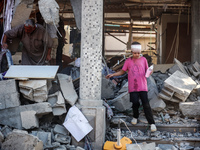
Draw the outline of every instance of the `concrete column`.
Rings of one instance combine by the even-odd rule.
[[[82,12],[81,33],[81,58],[80,79],[80,104],[86,106],[98,106],[102,105],[101,96],[101,82],[102,60],[102,41],[103,19],[103,0],[82,0]]]
[[[192,48],[191,61],[193,62],[197,61],[200,62],[200,29],[199,31],[200,23],[200,19],[199,21],[200,13],[200,1],[198,0],[192,0],[191,11],[191,28],[192,32],[190,33],[192,33],[191,42],[191,50]]]
[[[80,78],[80,91],[79,95],[80,97],[79,101],[80,107],[83,113],[86,117],[91,125],[92,125],[93,129],[89,134],[92,144],[94,150],[98,150],[102,149],[105,137],[105,109],[103,105],[103,101],[101,99],[101,94],[102,72],[102,46],[103,40],[102,42],[103,30],[103,0],[82,0],[81,28],[81,55]],[[81,144],[81,142],[77,144]]]

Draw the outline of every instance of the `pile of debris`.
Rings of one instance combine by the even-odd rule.
[[[57,74],[56,79],[32,79],[28,80],[12,79],[2,80],[0,86],[1,90],[0,91],[0,149],[5,150],[18,149],[22,150],[33,149],[40,150],[44,149],[65,150],[69,149],[72,150],[82,150],[84,149],[78,146],[71,145],[72,138],[70,133],[64,125],[63,125],[66,120],[67,122],[66,114],[71,106],[75,104],[78,99],[78,96],[74,88],[71,76],[69,76],[62,74]]]
[[[140,111],[139,123],[133,126],[130,122],[132,118],[132,105],[129,101],[128,87],[128,83],[124,84],[122,88],[118,91],[115,98],[107,101],[113,111],[113,116],[107,129],[106,140],[111,141],[117,141],[117,130],[119,127],[119,123],[121,126],[122,136],[132,139],[132,141],[143,142],[148,141],[153,143],[153,147],[149,145],[147,146],[143,146],[142,150],[149,149],[156,149],[156,143],[157,145],[157,149],[165,150],[170,149],[200,149],[198,147],[200,142],[199,121],[200,111],[199,113],[200,105],[200,91],[199,85],[200,65],[196,62],[193,64],[189,63],[185,63],[181,64],[178,60],[175,59],[176,64],[170,65],[159,65],[163,68],[167,68],[162,72],[160,71],[160,67],[157,71],[155,66],[153,75],[147,78],[148,86],[148,96],[152,110],[153,110],[154,117],[158,131],[151,133],[149,129],[148,123],[145,117],[141,106]],[[128,146],[126,150],[139,149],[136,144],[132,144],[137,146]]]
[[[161,71],[165,65],[161,65],[162,69],[156,70],[156,65],[153,75],[147,78],[148,84],[148,97],[153,111],[154,117],[158,131],[151,133],[147,122],[145,118],[141,106],[140,111],[139,123],[133,126],[130,122],[132,118],[132,105],[129,100],[127,74],[107,80],[104,76],[109,72],[113,72],[113,70],[109,70],[104,66],[102,72],[102,98],[107,111],[107,124],[105,141],[117,141],[117,129],[120,128],[122,137],[127,137],[137,144],[128,144],[126,150],[149,149],[165,150],[170,149],[192,149],[199,150],[200,142],[199,122],[200,94],[199,78],[200,76],[200,65],[196,62],[193,64],[189,63],[181,64],[177,59],[175,64],[168,67],[162,72]],[[79,78],[73,79],[71,75],[62,74],[58,73],[54,79],[34,79],[26,80],[12,79],[2,80],[0,86],[0,149],[4,150],[17,149],[23,150],[32,149],[76,150],[86,149],[91,146],[86,137],[85,147],[76,146],[72,144],[75,137],[70,129],[66,127],[67,115],[72,107],[76,105],[79,96],[78,92],[79,84]],[[76,75],[81,74],[77,71]]]

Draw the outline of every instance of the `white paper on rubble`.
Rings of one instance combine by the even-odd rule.
[[[82,139],[93,129],[91,125],[90,125],[88,121],[82,113],[76,106],[72,106],[69,110],[66,117],[64,122],[63,124],[66,128],[72,135],[77,141],[78,142]]]

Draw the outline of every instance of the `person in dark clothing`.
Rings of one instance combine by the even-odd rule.
[[[7,41],[8,37],[10,39],[18,37],[21,41],[23,45],[22,56],[22,65],[44,65],[46,60],[49,61],[51,60],[51,55],[50,57],[51,52],[52,40],[44,28],[39,24],[35,24],[35,22],[33,19],[29,19],[25,21],[25,23],[14,28],[5,32],[4,35],[2,42],[2,47],[3,49],[7,49],[8,46]]]
[[[59,25],[58,29],[60,33],[61,34],[57,33],[58,39],[58,44],[56,58],[56,65],[59,65],[59,69],[58,73],[59,72],[63,69],[62,64],[62,58],[63,48],[66,43],[67,45],[66,38],[65,40],[66,33],[64,27],[64,23],[61,17],[60,18]]]

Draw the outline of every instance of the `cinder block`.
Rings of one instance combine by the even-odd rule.
[[[164,87],[160,93],[159,92],[159,97],[161,97],[163,99],[175,102],[178,102],[185,101],[191,92],[196,86],[196,82],[190,77],[183,73],[179,71],[177,71],[174,73],[168,78],[164,81]]]

